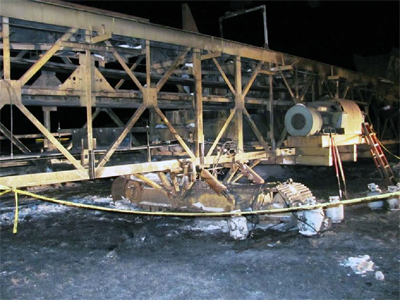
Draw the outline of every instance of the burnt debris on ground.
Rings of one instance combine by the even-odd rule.
[[[141,299],[191,299],[218,298],[223,299],[312,298],[370,298],[399,299],[399,211],[372,211],[365,205],[346,207],[344,222],[335,225],[317,237],[304,237],[295,230],[278,230],[281,225],[275,222],[260,223],[253,231],[250,238],[243,241],[233,241],[229,236],[226,221],[222,219],[194,219],[145,217],[66,208],[21,197],[21,217],[18,234],[12,235],[12,217],[7,221],[8,214],[13,214],[13,197],[2,197],[1,244],[0,298],[5,299],[17,298],[38,299],[86,299],[101,298],[124,299],[130,298]],[[91,183],[81,183],[75,186],[64,186],[38,192],[64,199],[89,199],[101,205],[108,201],[110,180]],[[327,199],[338,192],[330,170],[305,168],[297,180],[309,186],[317,197]],[[380,181],[377,174],[373,172],[362,177],[355,175],[363,170],[362,164],[358,170],[354,167],[347,170],[349,189],[353,196],[365,195],[367,183]],[[373,264],[373,271],[358,274],[344,263],[351,258],[363,257],[367,255]]]

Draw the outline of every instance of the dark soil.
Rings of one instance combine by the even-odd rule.
[[[228,233],[193,231],[184,229],[197,221],[193,219],[173,218],[141,218],[130,215],[116,214],[74,209],[26,218],[19,225],[17,234],[13,236],[11,223],[1,227],[1,244],[0,299],[7,299],[284,299],[326,299],[330,298],[381,299],[399,299],[400,265],[399,230],[399,212],[371,211],[366,206],[352,206],[345,209],[346,218],[344,223],[333,225],[331,229],[318,237],[306,238],[294,230],[286,232],[256,229],[251,238],[240,242],[231,240]],[[331,195],[337,194],[337,185],[331,169],[302,168],[299,177],[294,179],[310,186],[318,197],[327,199]],[[351,196],[362,196],[368,183],[379,181],[371,165],[358,164],[347,168],[348,186]],[[110,180],[94,183],[83,183],[76,187],[65,187],[40,193],[66,199],[73,194],[109,196]],[[384,273],[385,281],[375,280],[375,272],[369,272],[364,276],[355,274],[350,268],[340,265],[346,258],[367,254],[375,264],[374,269]],[[2,205],[12,207],[12,197],[3,197]],[[21,205],[32,205],[38,202],[21,198]]]

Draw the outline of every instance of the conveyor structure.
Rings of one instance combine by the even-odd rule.
[[[373,117],[372,123],[379,129],[379,114],[368,113],[391,100],[390,105],[398,105],[388,94],[396,84],[385,79],[372,77],[341,68],[270,50],[193,32],[193,22],[186,6],[185,23],[190,25],[185,31],[151,23],[145,19],[54,0],[0,0],[2,65],[0,85],[1,133],[1,185],[15,188],[120,176],[113,186],[121,185],[117,195],[128,193],[128,198],[137,199],[145,186],[174,202],[173,207],[182,206],[182,201],[200,181],[218,194],[222,206],[231,208],[236,199],[229,186],[246,176],[255,186],[265,182],[251,169],[259,163],[276,164],[332,165],[328,135],[333,135],[345,161],[357,160],[357,145],[362,143],[361,129],[348,132],[342,125],[352,120],[345,112],[350,106],[358,109],[357,118]],[[288,135],[284,124],[287,111],[300,105],[305,109],[320,112],[313,120],[318,128],[307,134]],[[305,122],[302,112],[294,112],[292,122],[298,127]],[[336,109],[324,104],[326,99],[335,103]],[[326,115],[331,119],[324,123]]]

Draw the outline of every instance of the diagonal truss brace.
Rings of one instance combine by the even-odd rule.
[[[120,118],[119,118],[111,108],[103,108],[104,112],[106,112],[116,125],[120,127],[124,127],[124,125]],[[138,140],[136,139],[132,133],[129,133],[130,138],[132,139],[132,143],[136,146],[140,146],[140,144]]]
[[[268,144],[264,139],[262,135],[251,117],[246,108],[244,108],[243,111],[244,115],[245,113],[246,118],[252,129],[257,138],[263,147],[266,151],[269,151]]]
[[[224,80],[226,84],[227,84],[233,95],[236,95],[236,92],[234,88],[231,83],[227,77],[225,73],[222,69],[220,65],[216,59],[217,58],[212,58],[213,61],[217,68]]]
[[[229,116],[221,129],[215,140],[212,146],[209,150],[206,156],[207,157],[211,156],[213,152],[219,141],[225,132],[229,125],[236,113],[237,109],[236,106],[231,112]]]
[[[163,121],[175,137],[191,158],[195,158],[195,156],[191,150],[188,146],[180,136],[172,125],[166,117],[158,107],[153,107],[153,108]]]
[[[243,93],[243,97],[245,97],[249,91],[256,78],[259,73],[259,71],[264,63],[263,61],[259,61],[249,80],[244,88]]]
[[[78,170],[84,172],[86,176],[86,171],[79,161],[76,160],[68,151],[39,121],[23,104],[19,103],[15,104],[23,114],[34,124],[51,143],[70,161]]]
[[[188,47],[181,53],[174,62],[163,76],[158,82],[156,86],[156,89],[157,93],[160,91],[163,86],[164,85],[175,70],[183,61],[186,56],[191,49],[192,48]]]
[[[297,99],[294,94],[288,82],[286,77],[284,75],[282,71],[282,70],[279,69],[279,72],[286,87],[289,92],[290,95],[292,99],[295,104],[298,102]]]
[[[131,71],[134,71],[136,68],[142,61],[145,56],[139,56],[136,61],[130,68]],[[119,89],[123,84],[126,80],[125,79],[121,79],[116,85],[114,88],[115,89]]]
[[[10,141],[24,153],[29,153],[32,151],[27,147],[17,138],[1,123],[0,124],[0,132],[4,134]]]
[[[124,61],[123,59],[115,49],[109,41],[105,41],[105,44],[110,47],[112,53],[118,61],[128,75],[137,86],[142,93],[144,89],[144,88],[137,78],[131,70]]]
[[[126,136],[138,120],[144,111],[145,111],[146,107],[142,104],[135,112],[132,116],[131,118],[125,126],[121,134],[115,140],[112,145],[102,157],[99,162],[96,168],[101,168],[108,162],[110,158],[116,150]]]
[[[59,44],[62,42],[68,41],[71,36],[76,33],[77,29],[73,28],[71,28],[40,58],[35,64],[31,66],[29,70],[25,72],[25,73],[20,79],[21,86],[23,86],[31,79],[56,52],[63,47]]]
[[[305,85],[299,98],[299,102],[303,102],[304,99],[311,85],[314,81],[314,77],[313,75],[309,75],[309,77],[308,77]]]

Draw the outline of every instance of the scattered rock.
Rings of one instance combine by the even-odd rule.
[[[5,276],[10,275],[16,273],[16,271],[12,271],[8,272],[6,271],[4,271],[0,273],[0,276]]]
[[[106,256],[107,258],[112,259],[117,259],[118,257],[117,252],[114,250],[110,251],[109,251]]]
[[[135,245],[140,245],[144,243],[147,238],[147,231],[146,227],[143,227],[141,228],[135,232],[134,233],[133,241]]]
[[[375,274],[375,278],[380,281],[384,281],[385,277],[383,273],[381,271],[377,271]]]
[[[192,231],[212,232],[217,231],[221,231],[225,233],[229,232],[228,224],[226,220],[214,220],[196,219],[191,226],[185,226],[184,229]]]
[[[179,232],[175,230],[166,234],[167,237],[171,237],[177,235],[179,235]]]
[[[370,271],[374,271],[373,266],[374,268],[374,262],[370,260],[370,256],[368,255],[363,255],[365,256],[353,257],[349,257],[342,265],[346,266],[350,266],[355,273],[358,274],[365,274],[365,273]]]

